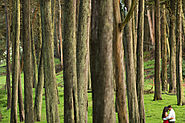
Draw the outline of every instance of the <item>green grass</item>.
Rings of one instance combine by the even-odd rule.
[[[164,100],[154,101],[153,100],[154,94],[145,94],[144,97],[145,107],[146,123],[162,123],[162,119],[161,117],[162,111],[165,106],[172,105],[175,111],[176,115],[176,123],[184,123],[185,121],[185,106],[177,106],[177,99],[175,95],[163,94],[162,95],[162,99]],[[7,110],[6,107],[6,94],[5,85],[6,79],[5,75],[1,75],[0,78],[0,111],[3,117],[2,121],[0,122],[5,123],[11,122],[10,121],[10,110]],[[59,97],[60,103],[58,106],[59,114],[60,118],[60,122],[63,123],[64,115],[64,101],[63,84],[63,74],[64,73],[60,72],[56,74],[56,78],[58,85]],[[154,69],[154,60],[150,60],[146,62],[145,62],[144,66],[147,71],[147,69],[150,71],[146,72],[145,70],[145,78],[148,76],[153,76],[154,72],[153,67]],[[92,94],[90,93],[88,93],[88,123],[92,123]],[[42,118],[40,123],[46,123],[46,111],[45,102],[45,98],[43,95],[43,99],[42,112]],[[153,78],[148,78],[149,79],[145,79],[144,90],[145,89],[146,90],[152,88]],[[21,77],[23,84],[23,73]],[[57,63],[60,61],[56,60],[54,61]],[[0,73],[4,70],[0,69]],[[185,69],[183,66],[183,71],[185,71]],[[36,95],[33,93],[33,97],[34,96]],[[185,61],[183,65],[185,66]],[[22,83],[22,88],[24,87]],[[44,91],[43,89],[43,94],[44,96]],[[118,123],[118,119],[116,119],[117,121]],[[35,92],[34,90],[32,91]],[[185,93],[185,88],[184,91]],[[23,92],[24,94],[24,89]]]

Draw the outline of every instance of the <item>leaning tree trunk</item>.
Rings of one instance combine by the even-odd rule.
[[[116,101],[118,114],[118,118],[120,123],[128,123],[127,105],[126,96],[126,86],[125,75],[124,58],[123,44],[122,39],[122,32],[119,27],[119,25],[121,22],[120,8],[120,4],[119,1],[115,0],[114,1],[114,20],[115,18],[114,25],[114,36],[113,45],[114,53],[115,67],[116,71],[115,69],[116,88]]]
[[[42,29],[43,49],[43,63],[45,67],[44,68],[44,73],[45,91],[46,110],[47,122],[50,123],[59,123],[60,121],[58,111],[57,89],[56,86],[57,86],[56,79],[55,71],[54,54],[54,45],[53,28],[52,19],[51,4],[51,0],[41,0],[41,9]]]
[[[19,50],[20,34],[20,2],[21,1],[17,0],[15,1],[14,2],[14,10],[13,27],[13,33],[14,39],[13,37],[13,42],[12,49],[13,47],[12,62],[12,69],[13,67],[12,72],[12,99],[11,108],[12,106],[11,111],[11,118],[10,122],[12,123],[16,123],[18,122],[17,119],[17,107],[18,91],[18,84],[19,72],[19,68],[20,64],[19,57]]]
[[[161,38],[162,46],[161,50],[162,48],[162,54],[161,52],[162,58],[162,79],[161,77],[162,81],[162,91],[167,91],[168,84],[167,81],[167,45],[166,30],[167,22],[166,17],[166,13],[165,8],[166,10],[165,4],[163,4],[162,16],[161,25],[162,26],[161,29]]]
[[[177,3],[177,56],[176,61],[177,65],[176,70],[177,68],[177,105],[183,105],[184,103],[184,96],[183,85],[182,70],[182,0],[178,0]]]
[[[64,34],[63,51],[64,63],[63,61],[64,67],[64,122],[67,123],[71,123],[78,122],[79,117],[78,116],[78,101],[76,96],[77,88],[77,84],[76,65],[76,0],[65,0],[64,3]]]
[[[28,123],[32,123],[34,122],[33,113],[33,97],[32,92],[33,94],[32,86],[33,88],[32,73],[32,60],[31,39],[30,21],[30,0],[23,0],[23,47],[24,69],[24,98],[25,118],[25,122]]]
[[[155,78],[154,76],[155,87],[154,100],[162,100],[161,93],[161,87],[160,72],[160,58],[161,60],[160,55],[161,57],[160,53],[161,51],[160,47],[161,49],[160,42],[160,5],[159,1],[161,0],[156,0],[155,3]]]
[[[79,122],[82,123],[86,123],[87,121],[86,116],[87,118],[87,113],[88,109],[87,105],[88,99],[87,95],[88,77],[89,58],[89,40],[90,14],[90,8],[91,10],[90,1],[92,0],[80,0],[79,17],[77,41],[77,80],[78,98],[78,105],[80,110],[79,111]]]
[[[136,74],[134,62],[133,49],[133,44],[132,27],[132,20],[130,20],[127,24],[125,31],[126,31],[126,37],[127,57],[127,88],[128,101],[129,115],[129,122],[131,123],[135,122],[133,123],[139,123],[140,120],[139,115],[138,101],[137,97],[136,86]],[[129,0],[127,0],[127,3],[126,5],[129,9],[131,6],[131,1]]]
[[[138,19],[138,23],[137,40],[137,71],[136,82],[137,88],[138,104],[140,116],[140,123],[145,123],[146,121],[145,122],[145,117],[144,100],[144,66],[143,49],[144,33],[144,18],[145,4],[145,0],[139,0],[139,8]]]
[[[170,46],[171,44],[170,51],[170,77],[169,88],[169,92],[171,93],[175,93],[176,91],[176,36],[175,31],[176,19],[175,12],[176,4],[175,6],[176,1],[172,0],[170,2],[171,13],[169,14],[171,14],[170,21],[170,43],[171,41]]]
[[[6,50],[7,54],[6,55],[6,78],[7,94],[7,109],[10,109],[11,107],[11,93],[10,78],[10,22],[9,22],[10,20],[8,8],[7,6],[8,0],[4,0],[5,4],[6,21]]]

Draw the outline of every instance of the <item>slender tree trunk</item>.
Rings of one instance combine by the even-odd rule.
[[[20,64],[19,57],[19,50],[20,34],[20,2],[21,1],[17,0],[15,1],[14,2],[14,17],[13,22],[14,20],[13,25],[13,36],[14,36],[12,48],[13,48],[12,61],[12,69],[13,67],[12,72],[12,94],[11,111],[11,118],[10,122],[12,123],[16,123],[18,122],[17,119],[17,108],[18,92],[18,84],[19,72],[19,68]]]
[[[33,88],[36,88],[38,81],[38,68],[37,63],[36,52],[35,48],[34,33],[34,25],[32,22],[31,29],[31,42],[32,56],[33,71]]]
[[[97,111],[98,113],[98,106],[97,108],[98,102],[98,93],[99,91],[97,79],[98,77],[99,65],[98,60],[99,62],[99,58],[98,56],[100,51],[99,51],[100,49],[98,43],[98,25],[99,23],[97,17],[98,19],[98,14],[99,4],[97,4],[97,0],[92,0],[91,2],[92,6],[91,13],[91,29],[90,33],[91,31],[90,44],[90,65],[91,75],[92,87],[92,91],[93,107],[93,123],[96,123],[97,121],[98,116]]]
[[[162,25],[161,30],[161,38],[162,46],[161,50],[162,48],[162,54],[161,52],[162,58],[162,91],[167,91],[168,84],[167,81],[167,45],[166,41],[167,43],[166,34],[166,28],[167,24],[166,17],[166,12],[165,8],[166,10],[165,4],[163,4],[162,8],[162,12],[161,27]]]
[[[126,36],[127,36],[126,38],[127,42],[126,40],[127,48],[127,90],[128,99],[129,115],[129,122],[131,123],[135,122],[133,123],[139,123],[140,120],[139,115],[138,102],[137,98],[136,85],[136,74],[134,62],[133,49],[133,44],[132,27],[132,22],[131,20],[127,23],[126,30]],[[129,9],[131,6],[131,1],[128,0],[126,5]]]
[[[9,15],[9,11],[7,6],[8,0],[4,0],[5,4],[6,21],[6,53],[7,51],[6,58],[6,79],[7,95],[7,109],[10,109],[11,107],[11,93],[10,78],[10,22]]]
[[[57,86],[56,79],[55,71],[54,54],[54,33],[52,16],[51,7],[51,0],[41,0],[41,8],[42,24],[43,48],[43,63],[45,67],[44,68],[44,73],[45,91],[46,110],[47,122],[50,123],[59,123],[60,121],[58,111],[57,89],[56,86]]]
[[[119,1],[115,0],[114,1],[114,21],[114,38],[113,42],[114,42],[113,46],[114,52],[115,66],[116,72],[115,70],[116,86],[116,101],[118,114],[118,118],[120,123],[128,123],[127,105],[126,96],[126,87],[125,76],[124,57],[123,45],[122,38],[122,32],[119,27],[119,25],[121,22],[120,8],[120,4]]]
[[[28,123],[32,123],[34,122],[33,111],[33,89],[32,91],[33,83],[33,77],[32,70],[33,72],[32,65],[32,57],[31,52],[32,54],[31,45],[31,36],[30,19],[30,0],[23,0],[23,49],[24,57],[23,55],[24,61],[24,99],[25,117],[25,122]]]
[[[61,21],[62,12],[60,0],[58,0],[59,8],[59,32],[60,46],[60,51],[59,49],[60,53],[60,58],[62,68],[63,66],[63,53],[62,40],[62,24],[61,23],[62,19]]]
[[[154,31],[153,27],[154,29],[151,17],[150,12],[151,11],[147,10],[148,21],[149,25],[150,29],[149,27],[150,31],[150,35],[152,42],[152,44],[153,46],[155,42]]]
[[[181,105],[185,104],[184,101],[184,96],[183,85],[182,70],[182,0],[178,0],[177,3],[177,56],[176,60],[177,66],[176,71],[177,69],[177,105]]]
[[[42,98],[44,83],[44,76],[43,61],[43,51],[42,46],[41,47],[41,51],[39,61],[40,61],[38,71],[38,84],[36,88],[35,104],[34,107],[34,117],[36,121],[40,121],[41,120],[42,102]],[[41,34],[40,41],[40,45],[42,45],[43,45],[42,42],[42,34]],[[42,33],[42,30],[39,31],[41,31],[40,33]]]
[[[79,112],[79,122],[82,123],[86,123],[87,111],[87,103],[88,99],[87,95],[88,77],[89,58],[89,40],[90,14],[90,8],[91,10],[90,1],[92,0],[80,0],[79,17],[78,31],[77,40],[77,80],[78,96]]]
[[[76,0],[69,0],[71,1],[65,0],[64,3],[64,38],[63,47],[64,65],[64,122],[67,123],[74,123],[74,122],[78,123],[78,111],[76,107],[78,107],[78,100],[76,100],[77,84],[76,65]]]
[[[154,102],[156,100],[162,100],[161,93],[161,86],[160,71],[160,64],[161,54],[160,56],[161,52],[161,48],[160,41],[161,43],[160,36],[160,5],[159,0],[156,0],[155,3],[155,75],[154,79],[155,85]]]
[[[19,74],[18,87],[18,97],[19,111],[20,122],[23,122],[25,118],[24,113],[24,108],[23,101],[22,90],[21,79],[21,75],[23,67],[23,56],[21,59],[20,70]]]
[[[139,0],[139,8],[138,19],[138,23],[137,40],[137,74],[136,81],[137,89],[138,103],[140,118],[140,123],[143,123],[147,122],[145,121],[145,117],[144,100],[144,66],[143,49],[144,33],[144,18],[145,4],[145,0]]]
[[[169,91],[171,93],[175,93],[176,91],[176,35],[175,31],[176,19],[175,12],[176,8],[175,10],[176,6],[176,1],[172,0],[170,2],[171,13],[169,14],[171,14],[170,17],[171,15],[170,20],[170,46],[171,44],[170,51],[170,76]]]

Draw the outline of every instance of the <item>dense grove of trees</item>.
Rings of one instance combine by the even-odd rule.
[[[118,119],[120,123],[145,123],[144,94],[144,50],[154,54],[155,63],[154,74],[154,101],[162,100],[162,90],[177,95],[177,105],[181,106],[185,104],[183,85],[183,69],[182,63],[184,59],[185,43],[185,0],[86,0],[5,0],[0,2],[0,12],[2,16],[0,20],[0,63],[6,61],[6,77],[7,99],[7,109],[11,109],[11,123],[18,123],[17,107],[19,103],[20,122],[24,121],[30,123],[41,120],[42,96],[45,97],[47,123],[60,123],[58,103],[59,103],[58,90],[58,86],[56,80],[55,58],[60,59],[60,69],[63,70],[64,82],[64,123],[87,123],[88,109],[88,89],[92,89],[93,123],[116,123],[116,111],[118,114]],[[23,97],[20,77],[22,72],[24,75],[24,104]],[[35,88],[35,98],[33,95],[33,88]],[[169,62],[169,70],[166,68]],[[12,82],[10,78],[12,73]],[[45,91],[43,95],[43,87]]]

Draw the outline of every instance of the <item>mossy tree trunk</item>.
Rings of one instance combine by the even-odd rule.
[[[129,116],[129,122],[132,123],[139,123],[140,120],[139,115],[138,101],[137,97],[136,86],[136,74],[134,62],[133,48],[133,44],[132,25],[132,20],[129,20],[125,28],[126,38],[127,56],[127,64],[126,62],[127,68],[127,90],[128,100]],[[127,0],[126,6],[128,7],[126,8],[131,8],[131,1],[129,0]]]
[[[176,66],[177,74],[177,105],[181,105],[185,104],[184,99],[183,83],[182,72],[182,0],[178,0],[177,3],[177,53],[176,51],[177,55],[176,53],[177,59],[176,57],[177,68]]]
[[[160,68],[161,52],[161,47],[160,32],[160,0],[156,0],[155,3],[155,73],[154,80],[155,86],[154,101],[157,100],[162,100],[161,93],[161,83],[160,72]]]
[[[24,63],[24,99],[25,117],[25,122],[28,123],[32,123],[34,122],[33,113],[33,89],[32,91],[33,83],[33,76],[32,71],[33,73],[32,62],[32,58],[31,41],[31,37],[30,20],[30,0],[23,0],[23,49],[24,55],[23,53]]]
[[[137,40],[137,68],[136,81],[137,89],[138,103],[140,118],[140,123],[144,123],[146,122],[145,120],[145,116],[144,99],[144,65],[143,50],[144,34],[144,20],[145,4],[145,0],[139,0],[139,6],[138,19],[138,23]]]
[[[175,15],[176,1],[172,0],[170,2],[171,13],[170,14],[170,46],[171,44],[170,51],[170,75],[169,90],[170,93],[175,93],[176,91],[176,35],[175,31],[177,30],[175,30],[176,24],[176,17]]]
[[[88,99],[87,95],[88,77],[89,59],[89,38],[90,20],[90,10],[91,8],[90,4],[91,0],[80,0],[79,17],[78,29],[77,36],[77,79],[78,97],[78,105],[80,110],[79,111],[79,122],[82,123],[86,123],[87,121],[87,113],[88,109],[87,105]]]
[[[162,26],[161,29],[161,38],[162,46],[161,50],[162,48],[162,54],[161,52],[162,58],[162,79],[161,77],[162,83],[162,91],[166,91],[168,90],[167,86],[168,88],[167,77],[167,45],[166,30],[167,23],[166,16],[166,10],[165,10],[166,8],[164,3],[162,7],[162,11],[161,26]]]
[[[64,3],[64,40],[63,45],[64,69],[64,122],[67,123],[78,123],[79,118],[78,117],[78,109],[77,90],[77,84],[76,65],[76,0],[65,0]]]
[[[124,58],[124,54],[122,38],[122,32],[119,27],[119,25],[121,22],[120,8],[120,4],[119,1],[115,0],[114,0],[114,4],[113,2],[114,8],[114,31],[113,48],[115,64],[115,69],[116,93],[116,103],[118,114],[118,118],[120,123],[128,123],[127,105],[126,96],[126,86],[125,75]]]
[[[58,105],[57,90],[56,86],[57,87],[55,71],[54,54],[54,33],[52,16],[51,5],[51,0],[41,0],[41,8],[42,30],[43,48],[43,63],[45,67],[44,68],[44,73],[45,91],[46,110],[47,122],[50,123],[59,123],[60,121],[58,111]]]
[[[12,106],[11,111],[11,118],[10,122],[12,123],[16,123],[18,122],[17,119],[17,109],[18,93],[18,86],[19,70],[20,63],[19,58],[20,60],[19,55],[19,51],[20,35],[20,2],[19,0],[15,0],[14,3],[14,10],[13,27],[13,42],[12,49],[13,47],[12,62],[12,97],[11,108]]]

